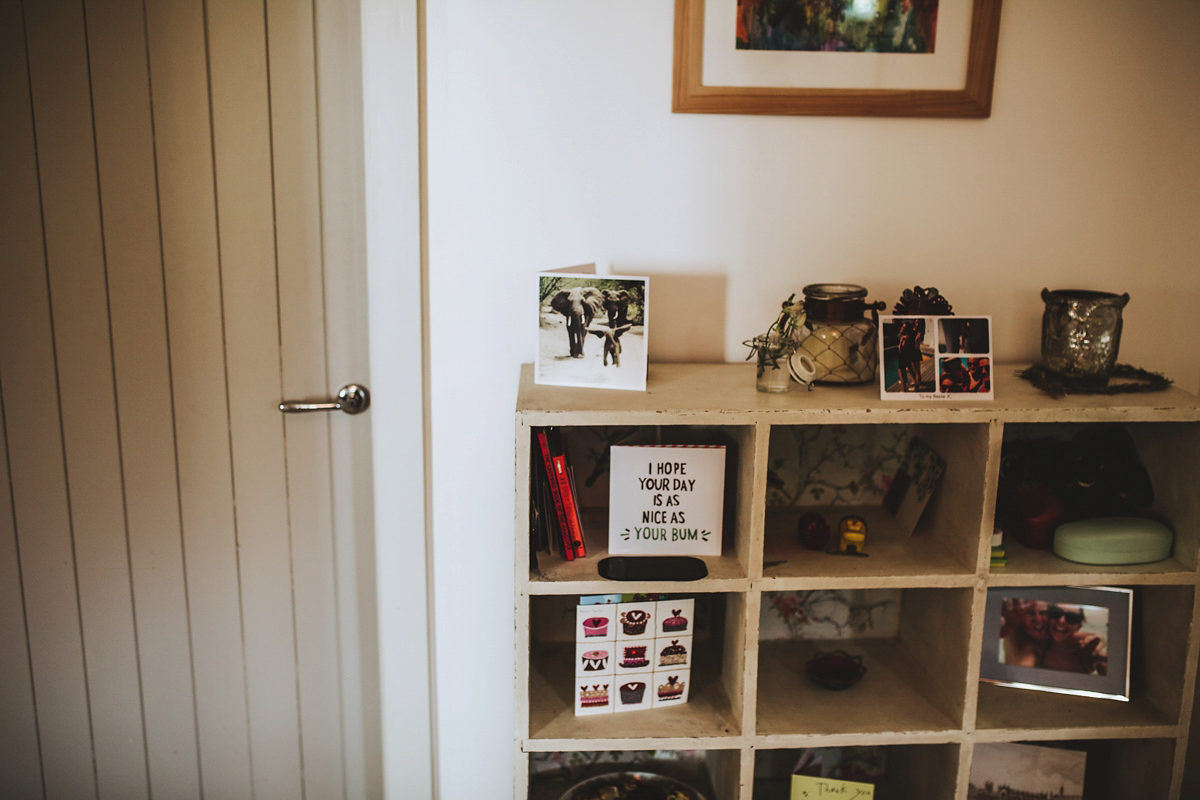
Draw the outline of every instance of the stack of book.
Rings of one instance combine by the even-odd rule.
[[[571,466],[561,431],[553,427],[533,429],[534,442],[531,475],[531,544],[533,550],[557,554],[569,561],[587,556],[579,504]],[[531,560],[536,561],[536,555],[531,553]]]
[[[1003,532],[997,527],[992,534],[991,548],[990,567],[994,568],[1001,567],[1005,567],[1007,564],[1006,552],[1003,546]]]

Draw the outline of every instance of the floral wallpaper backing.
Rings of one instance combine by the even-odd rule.
[[[900,591],[893,589],[870,589],[866,590],[819,590],[792,592],[764,592],[763,597],[759,635],[760,640],[797,639],[825,640],[867,638],[889,638],[897,635],[900,609]]]
[[[899,468],[912,433],[909,427],[898,425],[823,425],[780,427],[773,428],[768,455],[767,506],[852,505],[873,505],[881,502],[894,475]]]
[[[897,425],[824,425],[773,428],[768,456],[767,505],[777,507],[848,505],[872,505],[881,503],[902,461],[912,435],[910,427]],[[760,622],[760,640],[886,638],[897,635],[901,592],[891,589],[871,590],[829,590],[764,593]]]

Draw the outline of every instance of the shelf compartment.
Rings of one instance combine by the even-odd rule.
[[[859,588],[920,585],[949,587],[970,586],[975,583],[975,572],[941,545],[940,541],[930,536],[911,536],[896,523],[889,512],[881,506],[844,506],[788,509],[772,508],[767,510],[764,552],[762,589],[770,591],[816,588]],[[799,516],[808,511],[820,512],[835,530],[840,519],[847,514],[861,515],[867,523],[866,557],[839,556],[806,549],[798,542],[797,523]]]
[[[981,549],[985,493],[980,491],[988,470],[989,425],[960,423],[935,425],[819,426],[773,426],[771,433],[771,480],[786,487],[790,476],[794,486],[769,492],[795,503],[767,507],[763,561],[763,589],[772,590],[826,587],[926,585],[931,586],[973,586]],[[907,442],[915,436],[925,441],[947,462],[945,472],[911,536],[882,505],[882,484],[889,482],[902,460]],[[796,522],[805,511],[821,512],[833,530],[831,545],[836,541],[838,521],[847,514],[859,514],[867,520],[866,558],[845,557],[806,549],[799,541]],[[833,504],[814,506],[832,493],[817,485],[825,469],[840,474],[850,489],[838,488]],[[804,474],[788,476],[788,448],[801,448],[797,463]],[[882,443],[873,447],[854,440],[873,437]],[[804,456],[805,447],[816,454]]]
[[[1186,666],[1194,599],[1194,587],[1187,586],[1139,586],[1134,590],[1130,658],[1130,698],[1128,702],[1055,693],[984,683],[979,684],[976,729],[983,733],[989,730],[1009,731],[1013,735],[1036,731],[1047,737],[1093,738],[1124,729],[1161,730],[1163,726],[1175,726],[1179,723],[1182,698],[1187,693]]]
[[[902,734],[956,731],[961,729],[965,702],[972,591],[968,589],[905,589],[902,594],[897,636],[885,639],[797,640],[759,642],[756,735],[771,737],[772,744],[797,746],[822,737],[856,734]],[[803,674],[806,665],[816,652],[838,649],[863,656],[868,672],[859,683],[843,691],[831,691],[816,685]]]
[[[734,593],[690,593],[696,600],[696,628],[693,641],[693,663],[688,703],[676,707],[576,717],[572,697],[575,643],[567,640],[575,617],[576,596],[531,596],[531,634],[528,695],[529,701],[528,735],[523,748],[528,751],[579,749],[581,743],[590,749],[689,748],[719,747],[742,734],[745,657],[745,595]]]
[[[1172,796],[1170,791],[1175,757],[1175,740],[1171,738],[1114,738],[1108,739],[1062,740],[1055,742],[1067,749],[1087,752],[1082,800],[1164,800]],[[1015,743],[1037,745],[1045,740],[1023,740]],[[988,796],[969,791],[967,797],[971,800]]]
[[[1134,695],[1129,702],[1074,696],[981,683],[979,689],[977,727],[982,735],[988,728],[1004,731],[1004,736],[1022,735],[1036,731],[1050,738],[1093,736],[1106,729],[1121,728],[1137,728],[1158,729],[1175,724],[1169,714],[1156,707],[1143,696]]]
[[[874,797],[878,800],[907,800],[914,798],[933,800],[952,800],[955,796],[961,748],[956,744],[885,745],[885,769],[883,777],[868,781],[875,786]],[[785,749],[760,749],[755,752],[753,791],[753,800],[788,800],[790,796],[791,771],[805,750],[795,748]],[[835,755],[831,748],[818,748],[824,754]]]
[[[587,558],[567,561],[556,553],[536,552],[526,585],[531,594],[610,593],[618,585],[623,592],[695,590],[702,583],[707,591],[748,591],[752,525],[751,519],[754,497],[755,425],[730,426],[663,425],[659,426],[567,426],[561,428],[576,475],[576,487],[580,495]],[[597,459],[607,459],[607,449],[621,432],[639,437],[634,443],[677,444],[723,444],[729,448],[726,469],[725,514],[721,556],[703,557],[709,575],[699,583],[674,583],[661,581],[615,582],[599,577],[598,562],[608,556],[608,468],[596,469]],[[529,428],[531,469],[543,467],[533,428]],[[525,514],[530,513],[527,498],[518,501]],[[594,474],[593,486],[583,485]]]
[[[679,780],[710,798],[737,798],[739,789],[741,754],[739,750],[712,749],[695,752],[673,752],[659,749],[654,751],[638,750],[612,751],[581,750],[530,754],[528,758],[529,780],[528,800],[557,800],[569,789],[579,783],[603,775],[627,771],[646,772]]]
[[[1164,561],[1137,565],[1083,565],[1060,559],[1050,551],[1025,548],[1011,534],[1005,537],[1008,565],[990,570],[989,585],[1045,585],[1047,576],[1059,576],[1063,580],[1085,585],[1109,583],[1165,583],[1195,580],[1200,539],[1200,493],[1196,493],[1194,469],[1200,454],[1200,422],[1142,422],[1121,425],[1131,434],[1140,457],[1150,476],[1155,495],[1151,512],[1164,518],[1176,533],[1172,556]],[[1033,424],[1024,423],[1004,425],[1005,444],[1036,439],[1069,440],[1087,426],[1077,423]]]
[[[1016,541],[1015,537],[1007,536],[1004,545],[1008,562],[1005,567],[991,569],[987,577],[988,586],[1045,586],[1049,580],[1072,585],[1145,584],[1167,584],[1188,582],[1194,579],[1195,571],[1173,556],[1161,562],[1135,565],[1088,565],[1071,562],[1058,557],[1052,551],[1027,548]]]
[[[595,594],[649,592],[687,592],[702,589],[708,591],[745,591],[750,588],[744,561],[739,560],[727,545],[721,557],[699,557],[705,564],[708,571],[707,577],[694,582],[650,581],[613,581],[601,577],[598,572],[600,560],[607,557],[608,508],[584,508],[583,513],[587,558],[567,562],[558,556],[542,553],[538,555],[538,569],[529,575],[528,591],[532,594]]]

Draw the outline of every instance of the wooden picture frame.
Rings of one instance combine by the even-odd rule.
[[[678,113],[897,117],[986,118],[990,115],[1002,0],[973,0],[965,85],[962,89],[865,89],[708,86],[703,84],[704,0],[676,0],[672,111]]]

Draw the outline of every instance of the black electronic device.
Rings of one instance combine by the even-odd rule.
[[[704,578],[708,573],[706,565],[701,559],[687,556],[614,556],[602,559],[598,566],[600,576],[609,580],[630,581],[692,581]]]

